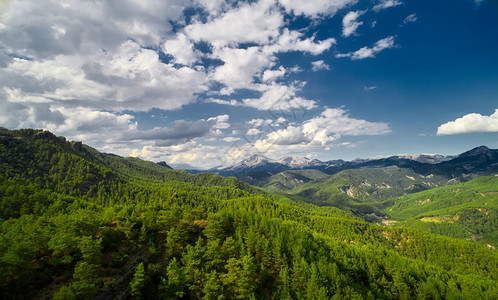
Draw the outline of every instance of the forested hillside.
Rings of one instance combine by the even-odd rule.
[[[430,234],[407,228],[389,228],[371,224],[333,207],[321,207],[271,194],[250,186],[234,178],[224,178],[211,174],[194,175],[137,159],[104,154],[79,143],[69,142],[48,132],[39,130],[2,130],[0,134],[0,290],[2,299],[109,299],[113,298],[254,299],[346,299],[470,298],[494,299],[498,293],[498,254],[494,249],[464,240]]]
[[[461,184],[438,188],[418,193],[390,199],[376,205],[392,218],[391,224],[398,226],[408,226],[429,232],[476,241],[494,248],[498,246],[498,176],[484,176]]]

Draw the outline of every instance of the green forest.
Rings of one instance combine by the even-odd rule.
[[[420,193],[371,203],[379,210],[391,215],[398,223],[411,222],[417,226],[386,226],[370,223],[347,211],[329,206],[321,206],[258,189],[232,177],[225,178],[210,173],[194,175],[142,160],[101,153],[90,147],[58,137],[47,131],[28,129],[14,130],[0,129],[0,298],[5,299],[342,299],[495,299],[498,294],[498,252],[482,242],[494,243],[496,239],[496,178],[484,177],[462,185],[423,191],[433,198],[430,211],[440,210],[440,216],[462,219],[460,227],[429,229],[416,224],[444,224],[424,222],[423,217],[435,217],[429,211],[408,205],[430,196]],[[480,244],[468,239],[469,234],[482,236]],[[478,213],[495,216],[491,218],[480,218]],[[463,220],[473,220],[474,226]]]

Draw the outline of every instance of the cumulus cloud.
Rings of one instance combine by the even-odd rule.
[[[289,13],[292,12],[296,15],[304,15],[310,17],[316,18],[320,16],[332,16],[339,10],[350,5],[355,4],[358,0],[336,0],[332,1],[328,0],[280,0],[280,2],[285,8]]]
[[[299,87],[293,86],[282,85],[274,83],[265,87],[265,89],[259,98],[247,98],[242,100],[238,105],[250,107],[260,110],[288,111],[291,110],[307,110],[317,107],[316,101],[306,99],[296,96],[296,93],[299,89]]]
[[[304,132],[316,132],[322,129],[326,129],[328,133],[357,136],[360,135],[376,135],[385,134],[391,132],[388,124],[381,122],[371,122],[359,119],[351,118],[346,110],[339,108],[334,109],[328,108],[318,116],[307,121],[303,125]]]
[[[195,93],[206,90],[206,75],[203,70],[186,67],[175,68],[173,65],[160,62],[157,52],[143,47],[135,42],[130,40],[124,42],[112,52],[99,51],[88,56],[78,54],[60,55],[50,59],[31,60],[17,58],[12,60],[0,75],[0,79],[11,88],[15,88],[35,94],[46,99],[64,101],[69,106],[73,101],[84,102],[87,106],[101,109],[113,110],[118,106],[120,110],[125,109],[139,111],[148,110],[154,107],[164,109],[177,109],[196,100]]]
[[[265,139],[258,140],[255,144],[256,149],[272,149],[275,151],[281,151],[283,146],[287,147],[292,146],[295,151],[304,147],[323,147],[330,146],[330,143],[338,140],[343,136],[380,135],[392,132],[387,123],[379,122],[372,122],[359,119],[351,118],[346,110],[340,108],[334,109],[326,108],[320,115],[305,121],[299,125],[290,125],[284,129],[277,130],[269,133]]]
[[[246,135],[256,135],[261,134],[261,131],[259,129],[255,128],[250,128],[246,133]]]
[[[373,58],[378,53],[386,49],[389,49],[395,47],[394,40],[394,36],[390,36],[376,42],[373,47],[364,47],[354,52],[350,52],[345,54],[336,54],[336,57],[348,57],[354,60],[359,60],[367,58]]]
[[[356,29],[364,23],[362,22],[358,22],[357,19],[365,12],[363,11],[352,11],[347,14],[344,17],[342,21],[343,26],[342,33],[343,37],[348,37],[352,35],[356,34]]]
[[[187,26],[185,29],[186,34],[192,39],[198,41],[202,40],[208,42],[218,49],[228,45],[235,46],[241,43],[256,43],[260,44],[265,43],[279,35],[279,29],[284,25],[284,17],[279,10],[275,8],[272,1],[260,1],[256,2],[243,4],[206,23],[198,22]]]
[[[253,98],[245,98],[240,101],[232,99],[228,100],[213,98],[206,99],[206,102],[232,106],[252,107],[258,110],[265,111],[306,111],[317,107],[317,102],[315,101],[296,96],[296,92],[300,90],[300,86],[292,85],[284,85],[276,83],[272,83],[272,84],[261,86],[262,90],[259,97]]]
[[[398,0],[382,0],[372,8],[374,11],[378,11],[389,8],[398,6],[403,4],[403,2]]]
[[[451,135],[473,133],[498,132],[498,108],[492,115],[488,116],[483,115],[476,113],[471,113],[464,116],[453,121],[448,122],[439,126],[437,131],[437,135]]]
[[[228,123],[229,117],[229,115],[225,114],[224,115],[220,115],[216,117],[209,118],[208,121],[214,121],[216,122],[214,126],[213,127],[217,129],[226,129],[231,127],[230,123]]]
[[[175,63],[187,65],[191,65],[198,60],[199,52],[195,50],[192,42],[187,38],[185,34],[179,32],[175,39],[171,39],[166,41],[163,45],[163,52],[172,55]]]
[[[163,146],[155,146],[147,145],[137,148],[125,148],[109,147],[104,150],[108,152],[111,151],[120,155],[139,157],[143,159],[155,161],[166,161],[170,164],[186,164],[196,167],[194,168],[206,169],[215,166],[216,164],[220,164],[219,153],[225,151],[226,146],[212,146],[200,144],[194,141],[190,141],[181,145]]]
[[[311,63],[312,65],[312,70],[314,71],[327,70],[331,69],[329,68],[331,67],[322,60],[318,60],[320,61],[315,61]]]
[[[209,14],[214,15],[219,14],[226,6],[231,4],[231,1],[219,0],[196,0],[196,3],[200,4],[203,8],[209,12]]]
[[[288,126],[290,127],[273,132],[268,135],[268,142],[278,145],[290,145],[303,144],[307,144],[315,137],[313,136],[307,135],[303,132],[302,128],[293,126]]]
[[[254,46],[246,49],[230,48],[224,48],[214,51],[212,56],[221,60],[225,63],[224,64],[215,69],[212,74],[212,78],[230,88],[232,93],[234,89],[250,88],[253,89],[257,88],[254,84],[253,79],[255,74],[262,72],[262,70],[273,65],[274,57],[265,53],[263,53],[259,47]]]
[[[314,36],[306,39],[302,39],[303,33],[297,31],[284,28],[282,32],[278,37],[275,43],[272,43],[264,47],[263,50],[265,53],[272,54],[282,52],[299,51],[312,54],[313,55],[318,55],[329,49],[333,45],[337,42],[334,38],[330,38],[316,42]]]
[[[285,75],[286,71],[284,67],[282,66],[279,67],[279,68],[275,70],[271,70],[269,69],[265,70],[263,74],[262,75],[262,81],[267,82],[273,81]]]

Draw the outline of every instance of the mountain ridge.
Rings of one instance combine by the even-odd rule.
[[[486,163],[498,163],[498,150],[494,150],[484,146],[480,146],[474,148],[459,155],[419,154],[418,155],[402,154],[384,157],[374,157],[366,159],[356,159],[351,161],[337,160],[321,161],[317,159],[311,159],[303,157],[293,156],[286,156],[279,159],[271,159],[259,154],[255,154],[247,158],[232,166],[206,170],[221,176],[228,176],[243,177],[248,174],[260,172],[274,174],[288,170],[314,169],[323,171],[329,174],[333,174],[342,170],[367,167],[395,166],[408,168],[429,174],[441,166],[448,171],[451,168],[457,168],[461,173],[465,173],[464,169],[468,171],[473,168],[470,165],[462,169],[461,166],[457,166],[458,163],[464,164],[466,160],[472,160],[466,164],[479,163],[479,167]],[[202,172],[199,169],[194,172]]]

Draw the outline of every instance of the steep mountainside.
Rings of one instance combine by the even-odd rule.
[[[389,223],[398,226],[406,226],[444,235],[472,240],[498,247],[498,176],[491,177],[483,176],[465,183],[440,188],[404,196],[393,198],[378,204],[391,219]]]
[[[39,130],[0,130],[0,298],[5,299],[105,299],[124,298],[247,299],[458,298],[493,299],[498,293],[498,253],[488,247],[457,239],[425,233],[407,228],[388,228],[367,223],[345,212],[329,207],[322,208],[264,192],[233,178],[225,178],[210,174],[193,175],[141,160],[100,153],[94,149]]]
[[[418,174],[409,169],[392,166],[391,167],[354,169],[342,171],[325,180],[310,183],[302,185],[292,190],[291,194],[311,196],[312,198],[321,199],[325,202],[329,201],[333,202],[335,197],[340,197],[344,194],[358,202],[370,202],[377,201],[400,195],[407,194],[424,190],[447,184],[449,179],[441,176],[430,174],[426,176]]]

